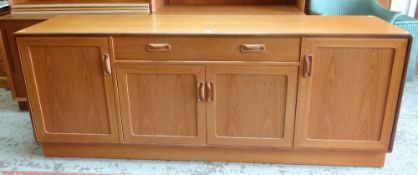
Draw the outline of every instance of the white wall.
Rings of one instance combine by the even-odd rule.
[[[404,14],[408,14],[410,16],[414,16],[418,0],[392,0],[392,3],[391,10],[396,11],[402,12]],[[418,63],[416,66],[416,72],[418,75]]]
[[[414,16],[417,3],[418,0],[392,0],[392,3],[391,10],[396,11],[402,12],[404,14],[408,14],[410,16]]]

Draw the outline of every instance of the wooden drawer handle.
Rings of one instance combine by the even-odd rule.
[[[241,44],[240,50],[242,50],[240,51],[244,53],[255,52],[264,52],[266,50],[265,45],[266,44]]]
[[[171,51],[171,45],[167,43],[148,43],[146,47],[146,50],[150,52],[167,52]]]

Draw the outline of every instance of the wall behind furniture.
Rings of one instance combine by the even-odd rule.
[[[394,0],[392,1],[391,10],[403,12],[401,13],[406,14],[410,16],[415,16],[415,12],[417,8],[417,2],[418,0]],[[416,72],[418,75],[418,63],[416,66]]]
[[[415,14],[416,6],[417,4],[417,0],[393,0],[391,6],[391,10],[402,12],[404,14],[406,14],[410,16],[414,16]]]
[[[390,8],[391,2],[393,0],[378,0],[380,4],[386,8]]]

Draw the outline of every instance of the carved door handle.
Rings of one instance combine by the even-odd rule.
[[[240,48],[241,52],[245,53],[252,52],[264,52],[266,50],[265,45],[266,44],[242,44]]]
[[[200,103],[205,102],[205,82],[203,81],[198,81],[197,86],[197,101]]]
[[[111,64],[110,55],[108,53],[104,53],[106,54],[103,54],[103,61],[104,71],[105,75],[111,75],[112,71],[111,68]]]
[[[148,43],[146,47],[146,50],[150,52],[167,52],[171,51],[171,45],[167,43]]]
[[[206,81],[207,95],[206,101],[209,103],[214,101],[215,96],[214,91],[215,85],[214,81],[208,81],[207,83]]]
[[[312,66],[313,56],[311,55],[306,55],[304,59],[304,75],[302,75],[306,78],[310,78],[312,74]]]

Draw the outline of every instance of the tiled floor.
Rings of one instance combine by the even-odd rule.
[[[154,161],[132,160],[94,159],[79,159],[47,158],[43,157],[41,148],[34,143],[33,135],[28,113],[24,112],[19,112],[16,105],[10,101],[10,94],[1,88],[0,93],[0,171],[5,170],[35,171],[52,172],[72,172],[99,173],[152,175],[156,174],[173,175],[204,175],[208,174],[213,175],[259,175],[326,175],[389,175],[418,175],[418,78],[414,82],[406,84],[405,94],[398,129],[395,148],[393,154],[388,154],[385,168],[366,168],[344,167],[286,165],[268,164],[219,163],[196,162],[178,161]]]

